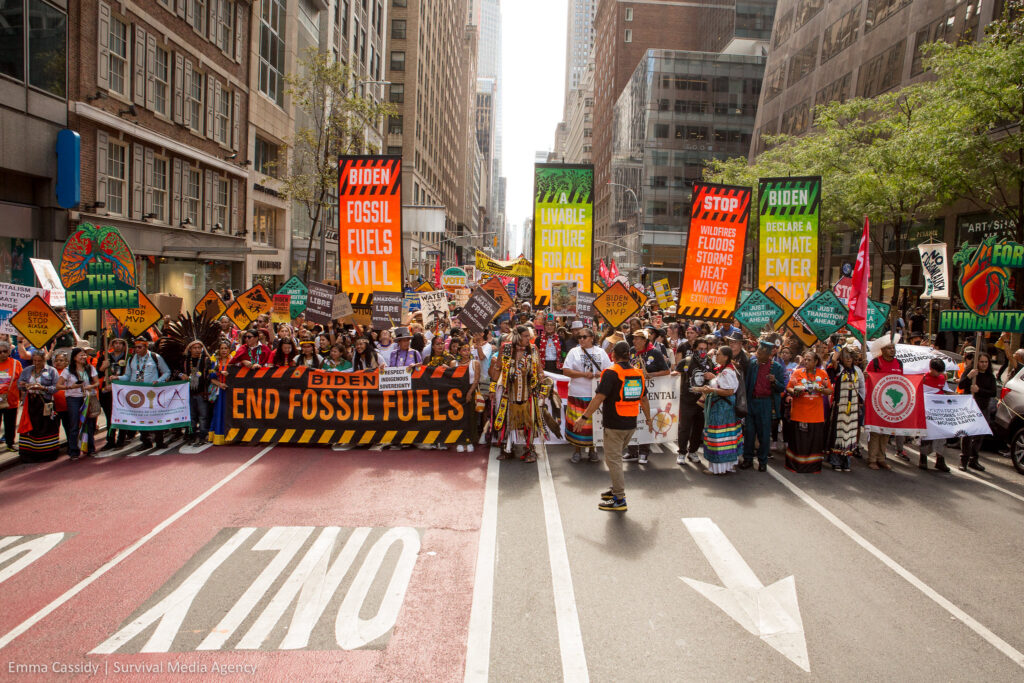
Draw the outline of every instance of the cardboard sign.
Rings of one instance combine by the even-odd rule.
[[[275,294],[288,294],[291,298],[289,319],[294,319],[305,311],[308,292],[308,288],[298,276],[291,276]]]
[[[257,284],[237,297],[237,300],[243,308],[247,316],[251,320],[256,320],[259,315],[264,314],[270,314],[272,307],[272,297],[261,284]]]
[[[321,282],[311,281],[308,286],[305,314],[307,321],[317,324],[326,325],[332,323],[333,301],[336,291],[335,287]]]
[[[220,318],[224,313],[227,307],[219,295],[211,288],[196,305],[194,309],[194,314],[201,317],[208,308],[212,308],[211,312],[211,319]]]
[[[38,280],[41,288],[49,292],[49,302],[51,306],[66,306],[66,296],[65,291],[56,270],[50,260],[42,259],[30,258],[30,262]]]
[[[429,282],[423,282],[420,286],[415,289],[416,292],[430,292],[435,290],[434,286]]]
[[[796,309],[780,291],[773,287],[769,287],[764,290],[764,295],[780,308],[782,312],[779,318],[777,318],[774,324],[776,330],[780,329],[783,325],[792,315]]]
[[[138,302],[135,260],[130,247],[115,227],[107,226],[98,227],[88,223],[79,224],[66,241],[62,251],[59,269],[60,280],[65,290],[67,310],[86,310],[137,307]]]
[[[371,324],[374,330],[390,329],[401,324],[402,306],[405,295],[398,292],[373,292],[371,315]]]
[[[499,303],[500,307],[496,316],[506,312],[514,305],[514,300],[507,290],[502,284],[499,278],[495,275],[480,286],[487,291],[495,301]]]
[[[575,317],[577,309],[577,298],[579,290],[579,283],[574,280],[570,281],[552,281],[551,286],[551,298],[550,313],[556,316],[564,316]]]
[[[343,292],[336,293],[333,297],[331,318],[335,320],[348,317],[354,315],[354,310],[352,306],[351,301],[347,293]]]
[[[338,249],[341,290],[348,294],[350,303],[369,305],[373,291],[402,292],[402,221],[401,190],[402,160],[400,156],[375,155],[371,156],[343,156],[339,158],[338,193],[339,244]]]
[[[622,283],[616,282],[596,298],[593,304],[598,313],[614,327],[617,328],[637,312],[640,308],[635,299]]]
[[[152,300],[139,289],[138,296],[139,306],[130,308],[118,309],[110,309],[111,315],[127,329],[132,336],[138,336],[160,321],[164,315]]]
[[[823,291],[809,299],[798,309],[798,315],[802,321],[819,340],[824,340],[847,324],[849,312],[832,291]]]
[[[466,304],[460,312],[457,318],[466,328],[474,332],[486,332],[489,328],[490,323],[500,310],[500,305],[484,288],[477,288],[472,294]]]
[[[653,282],[659,308],[666,309],[672,304],[671,287],[669,280],[666,278]]]
[[[35,296],[39,296],[45,300],[47,294],[43,289],[8,283],[0,283],[0,334],[16,335],[17,331],[9,321],[10,317],[19,310]]]
[[[712,320],[728,320],[736,309],[743,264],[745,243],[751,203],[751,188],[711,184],[698,182],[694,184],[693,199],[685,263],[680,287],[678,316]]]
[[[236,298],[226,309],[225,314],[239,330],[244,330],[252,321],[247,315],[244,309]]]
[[[742,325],[754,334],[759,333],[767,326],[775,330],[776,321],[782,317],[784,311],[782,307],[777,304],[764,293],[760,291],[754,291],[743,301],[734,313],[734,317]]]
[[[359,305],[353,304],[353,313],[347,317],[347,320],[356,325],[361,325],[365,327],[370,327],[372,320],[372,310],[370,305]]]
[[[36,348],[43,348],[58,334],[64,329],[65,323],[40,295],[35,295],[26,303],[10,318],[10,322],[20,335],[26,339],[30,345]]]
[[[433,292],[425,292],[419,294],[423,320],[423,324],[427,327],[431,329],[440,324],[447,323],[450,317],[449,305],[445,291],[437,291]]]
[[[291,296],[287,294],[274,294],[273,299],[271,313],[271,323],[290,323],[292,319],[291,316]]]
[[[595,293],[578,292],[577,297],[577,303],[576,318],[594,320],[597,316],[594,306],[594,302],[599,295]]]

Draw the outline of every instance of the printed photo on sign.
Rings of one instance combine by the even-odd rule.
[[[551,284],[551,299],[550,312],[556,316],[567,316],[571,317],[576,315],[577,301],[577,297],[579,289],[579,283],[575,281],[553,281]]]

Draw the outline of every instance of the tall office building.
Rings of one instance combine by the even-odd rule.
[[[403,155],[402,205],[443,206],[445,211],[444,233],[431,234],[429,243],[435,251],[441,252],[445,263],[454,264],[457,246],[460,259],[464,259],[463,248],[472,220],[464,186],[469,165],[466,141],[476,138],[466,130],[475,117],[466,114],[475,111],[476,43],[472,42],[473,54],[468,54],[467,27],[470,15],[467,0],[392,0],[389,12],[391,29],[387,51],[386,70],[390,100],[399,110],[388,122],[386,148],[390,153]]]
[[[594,21],[598,0],[569,0],[568,11],[566,50],[566,62],[565,95],[567,99],[574,90],[580,89],[591,58],[591,52],[594,46],[595,34]]]
[[[500,0],[471,0],[471,17],[479,29],[479,40],[477,58],[477,103],[486,107],[490,115],[489,122],[482,121],[481,112],[477,112],[477,121],[487,129],[488,135],[478,137],[485,160],[485,195],[489,220],[488,231],[504,232],[504,212],[498,212],[498,180],[501,176],[502,134],[502,29]]]
[[[855,97],[873,97],[929,77],[923,67],[920,46],[938,40],[951,42],[972,41],[983,38],[985,25],[1001,15],[1003,2],[968,0],[779,0],[756,123],[751,159],[765,149],[763,136],[780,133],[800,135],[811,129],[814,106]],[[974,242],[1000,230],[1000,222],[992,216],[960,203],[951,207],[936,219],[912,227],[900,246],[909,252],[928,237],[953,243]],[[823,241],[821,259],[822,281],[836,282],[843,263],[855,261],[859,236],[843,232]],[[919,261],[907,257],[900,278],[903,286],[920,283]],[[891,273],[887,273],[882,296],[894,285]]]
[[[598,243],[615,241],[619,236],[612,230],[628,230],[634,233],[645,230],[648,219],[653,217],[654,206],[642,206],[640,212],[627,189],[630,185],[611,175],[614,144],[613,134],[620,122],[616,120],[615,109],[624,89],[634,76],[638,66],[651,49],[717,54],[725,50],[734,53],[756,55],[769,36],[776,0],[705,0],[701,3],[677,2],[673,0],[650,0],[641,3],[624,0],[600,0],[595,18],[593,122],[592,155],[595,168],[594,226]],[[710,107],[715,100],[709,91],[679,92],[678,100],[700,100]],[[701,70],[699,80],[709,81],[715,74]],[[633,183],[649,183],[651,179],[640,175]],[[681,86],[689,89],[689,79],[680,79]]]

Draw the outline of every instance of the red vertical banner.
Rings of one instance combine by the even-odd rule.
[[[339,158],[339,269],[340,291],[346,293],[353,305],[368,305],[371,301],[373,291],[401,292],[403,284],[402,265],[401,180],[401,156],[344,156]]]
[[[751,188],[699,183],[694,184],[693,200],[686,255],[679,300],[678,315],[706,320],[724,320],[730,318],[735,310],[740,287],[746,236],[750,213]]]

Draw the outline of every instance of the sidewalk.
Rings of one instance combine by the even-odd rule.
[[[21,464],[20,453],[3,450],[0,453],[0,471],[17,466]],[[102,413],[97,420],[96,436],[105,435],[106,429],[106,418]],[[59,431],[60,437],[60,446],[65,447],[67,439],[62,426]],[[0,441],[0,448],[5,448],[1,439]]]

